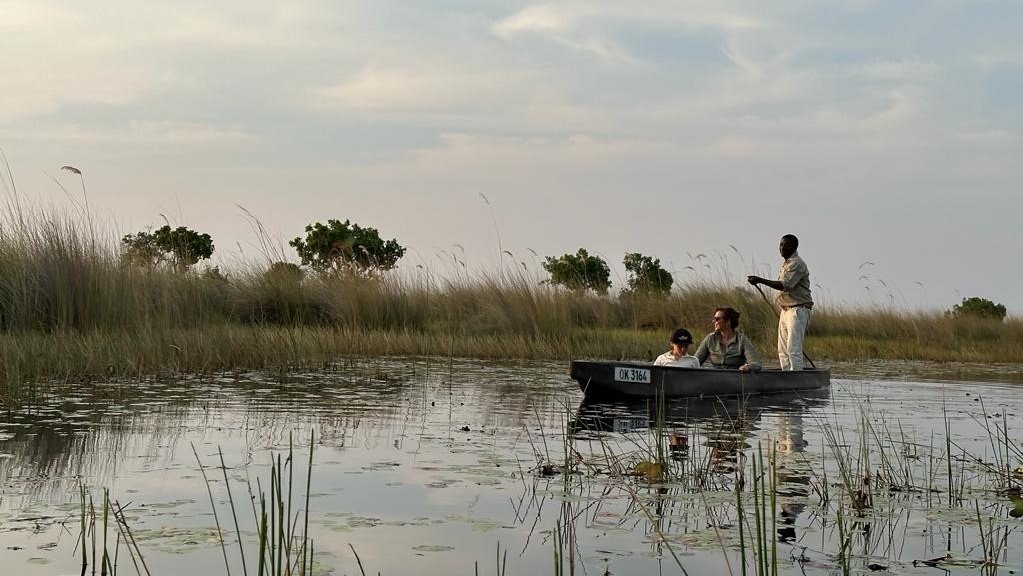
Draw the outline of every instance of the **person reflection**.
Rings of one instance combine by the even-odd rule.
[[[760,414],[753,414],[741,407],[711,422],[707,432],[706,445],[709,449],[709,471],[714,474],[733,474],[744,466],[744,452],[752,446],[746,442],[747,438],[754,431],[754,420],[758,418]]]
[[[689,444],[688,435],[683,429],[669,431],[668,437],[669,457],[673,460],[680,462],[684,461],[688,458]]]
[[[794,454],[802,452],[807,444],[803,437],[802,416],[798,413],[783,413],[778,415],[778,424],[777,437],[775,445],[777,462],[776,473],[776,492],[780,501],[780,522],[777,531],[780,542],[793,542],[797,539],[796,528],[796,520],[805,508],[810,489],[810,477],[806,467]]]

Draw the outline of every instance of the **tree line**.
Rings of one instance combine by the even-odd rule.
[[[393,268],[406,251],[395,239],[383,240],[377,230],[346,221],[331,219],[325,224],[318,222],[305,226],[305,237],[296,237],[288,243],[295,248],[302,265],[318,273],[370,276]],[[215,249],[211,236],[182,226],[175,228],[165,225],[155,230],[147,230],[124,236],[121,240],[121,257],[124,262],[146,267],[166,266],[178,271],[186,271],[199,262],[211,258]],[[293,264],[278,261],[272,268],[283,270],[298,268]]]
[[[297,237],[289,242],[301,260],[301,265],[319,274],[371,277],[393,268],[407,250],[394,239],[384,240],[375,228],[363,227],[348,220],[329,219],[326,224],[318,222],[305,226],[305,237]],[[186,271],[199,262],[211,258],[215,248],[211,236],[182,226],[175,228],[166,225],[155,230],[142,231],[124,236],[121,241],[122,259],[127,263],[149,267],[165,266],[178,271]],[[580,247],[575,254],[567,253],[558,257],[546,256],[542,266],[549,275],[548,283],[576,292],[606,295],[611,286],[610,269],[605,259]],[[659,259],[637,253],[626,253],[623,260],[627,276],[621,295],[667,296],[671,291],[674,280],[671,274],[661,266]],[[952,316],[988,318],[1002,321],[1006,316],[1005,306],[980,297],[969,297],[945,313]],[[269,272],[301,278],[303,270],[293,263],[276,262]]]
[[[361,226],[348,220],[329,219],[326,223],[316,222],[305,227],[305,236],[292,239],[289,243],[296,251],[302,265],[314,273],[371,277],[394,267],[407,250],[394,239],[384,240],[375,228]],[[211,258],[215,248],[211,236],[182,226],[175,228],[165,225],[154,230],[144,230],[121,238],[122,258],[126,263],[148,267],[164,266],[179,271],[186,271],[199,262]],[[589,254],[584,247],[574,254],[565,254],[559,257],[548,256],[542,265],[550,275],[548,283],[574,291],[606,294],[611,286],[609,265],[602,257]],[[629,276],[625,292],[668,295],[673,284],[673,276],[660,265],[660,260],[638,253],[627,253],[623,261]],[[273,272],[301,275],[301,269],[294,264],[279,262],[272,266]]]

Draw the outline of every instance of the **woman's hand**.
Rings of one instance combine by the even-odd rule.
[[[744,364],[737,369],[741,372],[750,372],[751,370],[750,366],[748,364]]]

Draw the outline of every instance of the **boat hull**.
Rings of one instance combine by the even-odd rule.
[[[747,373],[732,369],[666,367],[640,362],[572,361],[570,369],[570,376],[576,380],[587,397],[667,397],[715,397],[740,396],[819,389],[830,385],[830,369],[807,369],[800,371],[784,371],[776,369],[768,369]]]

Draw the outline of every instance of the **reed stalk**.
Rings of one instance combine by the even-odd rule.
[[[954,485],[954,480],[952,466],[952,438],[949,417],[947,411],[947,407],[944,402],[942,408],[945,431],[945,436],[946,440],[945,444],[947,484],[948,496],[948,504],[951,508],[955,504],[956,493]]]
[[[766,576],[766,556],[764,552],[766,544],[764,536],[765,527],[763,517],[763,480],[762,459],[758,463],[758,457],[763,455],[759,449],[757,454],[751,459],[752,475],[752,493],[755,528],[754,536],[755,540],[755,557],[758,576]],[[742,518],[740,516],[740,523],[744,523]]]
[[[96,571],[97,555],[96,550],[97,545],[96,524],[96,512],[92,495],[90,492],[89,499],[89,503],[90,519],[89,523],[91,535],[91,545],[92,567],[91,573],[95,575]]]
[[[107,544],[108,526],[108,515],[110,503],[109,498],[109,489],[104,489],[103,516],[103,555],[101,561],[101,575],[106,576],[110,567],[109,557]]]
[[[315,436],[310,434],[310,453],[307,465],[303,515],[295,514],[293,522],[291,516],[293,511],[294,449],[293,443],[289,442],[287,459],[280,454],[271,457],[269,490],[264,491],[258,478],[256,494],[252,496],[254,520],[257,528],[258,551],[256,561],[256,575],[263,576],[310,575],[313,564],[313,543],[309,536],[309,508]],[[234,525],[243,573],[247,574],[247,563],[244,540],[222,450],[218,447],[218,454]],[[232,572],[214,495],[202,462],[193,444],[192,448],[204,480],[220,541],[226,575]],[[257,497],[259,503],[257,511],[255,503]]]
[[[227,576],[230,576],[230,564],[228,558],[226,546],[223,536],[223,531],[220,523],[216,504],[205,468],[194,444],[195,443],[191,443],[191,447],[206,487],[210,503],[211,508],[214,518],[224,562],[226,572]]]
[[[737,478],[735,484],[736,509],[740,554],[740,563],[742,576],[747,576],[747,565],[746,561],[747,555],[746,548],[745,521],[745,510],[743,504],[742,489],[743,483],[738,479],[739,471],[736,471]]]
[[[84,575],[88,565],[88,556],[86,547],[87,527],[86,491],[85,485],[79,485],[80,503],[80,526],[81,534],[79,543],[81,547],[82,560],[81,569]]]
[[[311,481],[313,466],[314,442],[314,433],[310,431],[309,452],[309,458],[307,464],[307,476],[304,515],[303,536],[303,544],[308,543],[308,546],[302,545],[302,569],[301,574],[311,574],[312,568],[312,546],[313,542],[308,538],[309,530],[309,519],[311,488]]]
[[[234,502],[226,467],[224,460],[222,449],[218,445],[218,456],[220,460],[221,469],[223,476],[225,488],[227,492],[230,507],[235,528],[235,532],[244,576],[247,576],[247,568],[246,559],[244,551],[244,544],[237,514],[237,510]],[[308,493],[308,484],[307,486],[307,495]],[[310,471],[311,469],[311,461],[310,463]]]
[[[358,554],[353,545],[352,546],[349,542],[349,546],[353,553],[356,559],[360,572],[361,576],[366,576],[365,570],[361,561],[361,559]]]
[[[143,572],[148,576],[152,575],[151,574],[141,550],[124,515],[124,509],[116,499],[114,502],[114,510],[115,520],[117,524],[122,538],[125,542],[137,574],[142,574]]]

